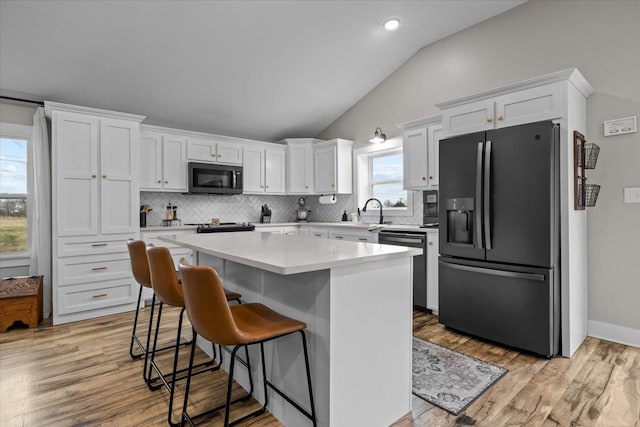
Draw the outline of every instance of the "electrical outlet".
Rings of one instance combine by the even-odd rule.
[[[640,187],[630,187],[628,188],[624,188],[624,203],[640,203]]]

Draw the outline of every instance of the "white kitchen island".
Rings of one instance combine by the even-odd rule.
[[[164,236],[160,239],[195,250],[197,264],[214,266],[226,289],[241,293],[244,302],[260,302],[283,314],[307,323],[311,370],[318,426],[387,426],[411,411],[412,343],[412,257],[421,253],[420,249],[394,246],[252,232]],[[298,334],[277,339],[273,344],[265,345],[268,377],[304,407],[309,408],[301,341]],[[270,391],[268,410],[286,426],[311,425],[310,421],[275,393]],[[252,348],[251,355],[255,399],[264,402],[258,348]],[[238,365],[236,380],[248,390],[248,378],[244,367]],[[200,346],[206,350],[212,348],[206,343]]]

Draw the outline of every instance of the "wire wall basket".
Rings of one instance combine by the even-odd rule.
[[[579,197],[579,201],[583,206],[588,207],[595,207],[601,186],[596,184],[580,184],[580,191],[578,197]]]
[[[584,143],[584,155],[583,164],[580,165],[587,169],[595,169],[600,149],[598,145],[594,143]]]

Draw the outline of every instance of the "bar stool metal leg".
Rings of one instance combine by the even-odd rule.
[[[139,314],[143,287],[144,286],[140,285],[139,293],[137,303],[136,312],[134,318],[133,328],[131,338],[129,354],[132,359],[139,359],[145,355],[145,349],[144,347],[136,335],[136,332]],[[142,352],[135,355],[133,349],[134,346],[134,341]]]

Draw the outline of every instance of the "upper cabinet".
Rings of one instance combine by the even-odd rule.
[[[353,141],[341,139],[335,139],[314,144],[314,182],[315,192],[322,194],[327,193],[352,194],[352,151]]]
[[[446,137],[480,131],[500,128],[539,121],[559,118],[563,110],[563,82],[550,83],[535,87],[527,87],[527,81],[522,89],[518,90],[514,85],[493,92],[474,97],[470,97],[436,105],[442,109],[443,135]]]
[[[187,158],[191,161],[211,162],[234,165],[242,165],[243,145],[236,142],[217,141],[211,138],[188,136]]]
[[[280,142],[287,143],[287,190],[288,194],[314,194],[314,166],[313,143],[322,141],[309,138],[297,138],[295,139],[286,139]]]
[[[47,109],[52,121],[52,164],[55,234],[59,236],[73,236],[132,232],[137,230],[138,180],[138,148],[140,116],[128,115],[47,102]]]
[[[401,128],[403,137],[403,185],[404,189],[418,190],[424,190],[437,188],[439,171],[438,172],[439,163],[438,159],[439,143],[442,133],[441,116],[416,120],[397,125]]]
[[[246,145],[244,149],[243,172],[243,194],[285,194],[286,190],[285,186],[286,164],[286,147],[275,144],[257,144],[253,145]]]
[[[163,191],[186,192],[188,188],[187,177],[187,137],[172,133],[160,132],[161,128],[142,126],[140,142],[140,167],[139,171],[140,181],[140,189],[148,191]]]

